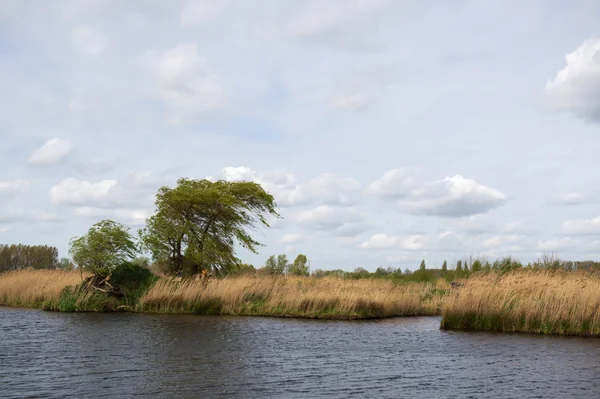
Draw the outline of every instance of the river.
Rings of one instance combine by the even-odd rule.
[[[224,397],[263,398],[373,397],[392,398],[516,398],[600,398],[600,339],[595,339],[506,334],[454,332],[439,331],[439,317],[398,318],[375,321],[326,321],[291,319],[138,314],[64,314],[0,307],[0,398],[130,398],[201,398]]]

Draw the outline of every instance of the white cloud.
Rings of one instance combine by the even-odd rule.
[[[30,183],[26,181],[22,180],[16,180],[14,181],[0,181],[0,198],[8,198],[17,196],[25,194],[29,191],[30,187]]]
[[[387,171],[384,175],[376,180],[367,188],[366,192],[383,198],[394,199],[404,198],[408,196],[412,190],[419,186],[420,182],[417,169],[404,167],[402,168],[398,168]]]
[[[563,232],[567,234],[584,235],[600,235],[600,216],[592,219],[586,220],[567,220],[562,223],[561,227]]]
[[[543,251],[556,251],[560,250],[571,249],[579,245],[579,242],[569,237],[561,237],[563,238],[552,239],[540,241],[537,242],[537,249]]]
[[[109,40],[107,36],[101,32],[88,26],[77,26],[72,30],[71,35],[72,43],[75,49],[80,55],[93,58],[96,58],[104,52],[108,46]]]
[[[424,248],[426,239],[421,235],[397,236],[389,236],[385,234],[375,234],[367,240],[360,244],[358,248],[365,249],[373,249],[377,250],[386,249],[419,250]]]
[[[60,162],[70,155],[73,149],[73,145],[70,140],[55,138],[49,140],[41,147],[32,152],[28,160],[31,164],[38,165],[52,165]]]
[[[53,186],[48,192],[52,203],[58,205],[64,205],[89,208],[99,208],[112,209],[116,208],[131,209],[145,208],[153,205],[155,195],[159,188],[170,183],[172,179],[168,176],[146,171],[137,171],[127,173],[118,180],[109,179],[93,182],[69,177]]]
[[[574,51],[566,55],[566,66],[558,72],[554,79],[550,80],[546,83],[545,92],[546,99],[550,108],[555,111],[565,111],[570,112],[583,119],[594,122],[600,122],[600,38],[594,38],[586,41]]]
[[[292,234],[285,234],[279,241],[279,242],[287,244],[291,244],[301,242],[306,240],[306,237],[303,235],[298,233],[294,233]]]
[[[105,204],[108,200],[111,192],[117,185],[117,180],[105,180],[94,183],[84,180],[80,180],[73,178],[67,178],[55,185],[49,191],[50,198],[53,204],[78,205],[85,205],[91,203],[101,203]]]
[[[311,37],[320,39],[319,43],[332,44],[337,46],[355,48],[373,47],[373,43],[377,29],[377,20],[389,2],[385,0],[331,0],[326,2],[315,0],[311,0],[301,3],[302,7],[291,9],[291,18],[283,18],[283,26],[281,30],[284,35],[299,37]]]
[[[172,113],[172,123],[182,123],[189,120],[195,120],[214,110],[219,108],[224,104],[226,97],[226,90],[220,82],[218,76],[210,70],[207,60],[199,55],[195,44],[180,44],[172,49],[162,53],[151,51],[147,53],[144,58],[146,64],[154,76],[159,96],[163,98]]]
[[[506,201],[506,196],[498,190],[478,184],[475,180],[467,179],[460,175],[445,178],[445,179],[425,184],[412,192],[407,199],[401,202],[401,206],[405,211],[418,215],[452,217],[468,216],[483,213],[503,205]]]
[[[220,174],[225,181],[253,181],[262,185],[265,190],[273,195],[278,205],[283,207],[292,206],[300,206],[313,204],[332,205],[352,205],[357,202],[361,187],[357,181],[351,178],[343,178],[328,174],[322,174],[305,183],[299,183],[294,175],[278,172],[262,174],[247,167],[225,167]]]
[[[365,219],[363,215],[355,209],[350,207],[335,207],[324,205],[312,209],[298,213],[295,219],[301,225],[314,230],[334,230],[358,223],[362,223]]]
[[[600,201],[597,197],[582,193],[565,193],[567,194],[562,194],[556,197],[549,201],[551,205],[581,205],[585,204],[596,203]]]
[[[228,6],[228,0],[220,0],[216,1],[212,0],[189,0],[186,4],[181,12],[180,19],[181,25],[187,26],[190,25],[196,25],[215,18]]]

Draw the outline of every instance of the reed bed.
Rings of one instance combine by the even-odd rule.
[[[452,294],[447,297],[443,306],[441,327],[447,329],[524,332],[529,333],[590,336],[600,336],[600,276],[585,272],[543,271],[522,270],[501,275],[491,273],[474,275]]]
[[[81,282],[81,275],[77,272],[71,272],[55,270],[26,269],[24,270],[5,272],[0,274],[0,305],[25,307],[40,308],[46,305],[51,306],[59,301],[61,291],[68,286],[73,286]]]
[[[137,310],[147,312],[186,313],[270,316],[338,319],[357,319],[399,316],[435,315],[440,313],[443,296],[449,285],[444,281],[433,283],[395,284],[391,281],[370,279],[360,280],[340,280],[333,278],[277,277],[260,276],[243,276],[220,279],[178,281],[163,279],[154,284],[139,300]]]

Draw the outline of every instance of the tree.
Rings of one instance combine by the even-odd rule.
[[[471,263],[471,270],[473,273],[477,273],[477,272],[481,271],[482,267],[482,266],[481,262],[477,259]]]
[[[456,272],[462,272],[463,268],[462,270],[462,261],[460,260],[458,260],[456,266]]]
[[[61,270],[68,271],[72,271],[73,269],[73,265],[70,259],[66,258],[61,258],[59,263],[59,267]]]
[[[292,275],[305,276],[309,276],[308,264],[308,260],[306,256],[302,254],[298,254],[293,263],[288,267],[288,273]]]
[[[425,270],[426,268],[425,260],[422,260],[420,264],[420,265],[419,269],[421,270]]]
[[[71,239],[69,252],[74,262],[82,269],[86,269],[90,270],[95,274],[104,274],[113,270],[118,266],[135,257],[138,252],[133,238],[129,233],[129,229],[118,223],[110,220],[104,220],[92,226],[86,235],[81,237],[75,237]]]
[[[441,269],[443,273],[446,273],[448,269],[447,268],[447,262],[448,261],[444,260],[442,266],[442,268]]]
[[[221,275],[235,269],[241,262],[235,255],[235,243],[255,253],[261,244],[250,236],[248,230],[254,229],[259,225],[269,227],[266,217],[271,215],[279,218],[273,196],[264,191],[259,184],[252,182],[235,182],[183,179],[178,180],[176,188],[162,187],[156,197],[156,213],[147,220],[146,228],[139,231],[143,247],[151,252],[154,261],[168,265],[171,272],[182,272],[185,266],[187,273],[196,273],[200,270],[211,270]]]
[[[284,274],[287,266],[287,255],[280,255],[276,256],[271,254],[265,263],[264,270],[269,274],[280,275]]]

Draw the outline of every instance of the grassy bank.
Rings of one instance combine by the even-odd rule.
[[[600,277],[596,274],[579,272],[519,270],[501,275],[490,273],[473,275],[464,285],[453,294],[446,297],[443,307],[442,328],[448,329],[525,332],[529,333],[590,336],[600,336]]]
[[[6,272],[0,274],[0,305],[37,308],[45,306],[51,306],[59,302],[62,290],[68,286],[73,286],[81,282],[81,275],[77,272],[69,272],[54,270],[21,270]]]
[[[74,288],[81,283],[81,276],[75,272],[24,270],[0,274],[0,305],[31,307],[65,311],[109,311],[120,310],[144,312],[216,314],[342,319],[353,319],[401,316],[433,315],[440,314],[443,297],[450,287],[446,282],[397,284],[386,280],[340,280],[333,278],[242,276],[219,279],[178,281],[162,278],[140,293],[118,301],[98,293]]]
[[[440,313],[444,293],[449,285],[442,280],[437,284],[425,283],[397,284],[383,280],[340,280],[332,278],[246,276],[242,277],[181,282],[166,280],[161,280],[152,286],[138,301],[138,310],[153,312],[272,316],[341,319],[377,318],[396,316],[435,315]]]

